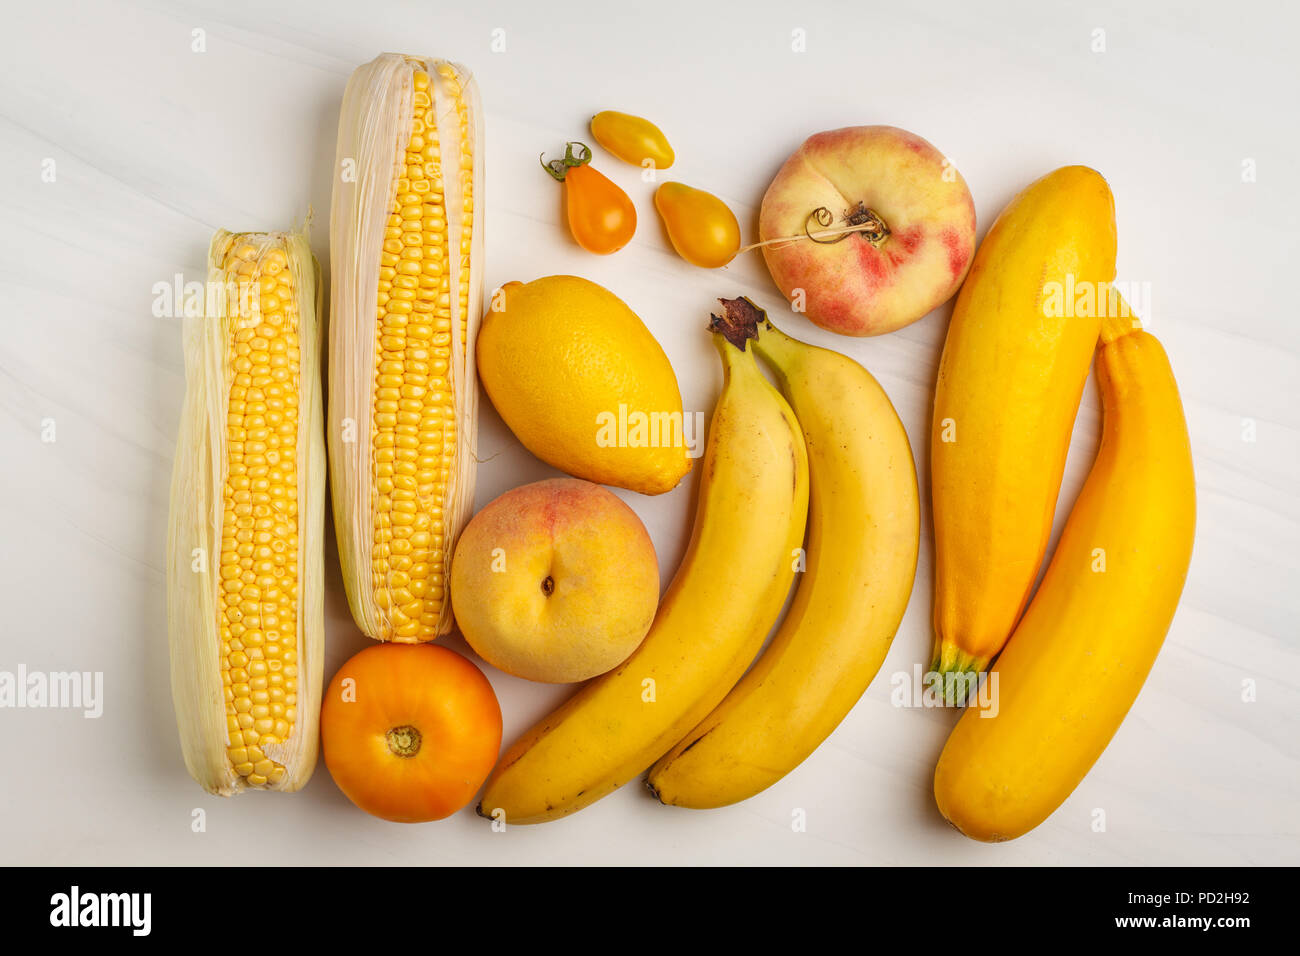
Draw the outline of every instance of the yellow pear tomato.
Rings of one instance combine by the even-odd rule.
[[[661,184],[655,194],[655,205],[664,223],[673,246],[683,259],[701,268],[718,268],[730,262],[740,249],[741,241],[738,221],[726,204],[710,193],[675,182]]]

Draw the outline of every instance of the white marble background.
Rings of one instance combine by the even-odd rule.
[[[344,3],[81,3],[6,4],[0,53],[0,669],[103,671],[106,701],[98,721],[64,710],[0,710],[0,863],[245,863],[254,844],[282,863],[631,863],[1016,864],[1295,863],[1300,858],[1297,652],[1300,424],[1294,278],[1298,250],[1296,8],[1283,2],[825,4],[756,2],[728,14],[699,3]],[[772,309],[783,304],[755,255],[717,273],[693,269],[673,255],[637,172],[598,152],[599,166],[631,192],[643,220],[634,245],[607,259],[583,254],[559,226],[559,192],[535,157],[585,133],[591,112],[615,107],[655,118],[670,135],[679,158],[670,175],[723,196],[752,235],[758,200],[775,169],[806,134],[839,125],[890,122],[929,137],[960,166],[976,198],[982,234],[998,210],[1027,182],[1060,164],[1088,163],[1107,175],[1117,198],[1121,278],[1150,283],[1149,327],[1164,340],[1180,382],[1194,446],[1199,492],[1197,547],[1182,604],[1151,679],[1111,747],[1065,806],[1037,831],[1009,845],[976,845],[945,826],[932,804],[930,775],[953,715],[890,706],[888,676],[928,656],[931,551],[927,524],[913,602],[882,673],[838,732],[795,774],[743,806],[708,813],[661,808],[633,785],[564,822],[495,833],[469,809],[440,824],[406,828],[366,817],[341,796],[322,765],[305,793],[217,799],[200,792],[182,768],[168,684],[163,571],[168,482],[184,380],[177,322],[151,316],[152,285],[177,273],[200,278],[212,230],[284,228],[315,209],[314,248],[324,264],[336,113],[348,72],[383,49],[459,59],[476,72],[487,108],[488,285],[570,271],[607,285],[642,314],[675,363],[688,409],[710,409],[721,376],[702,327],[714,296],[747,293]],[[847,351],[877,374],[899,408],[922,462],[931,385],[949,312],[945,309],[891,336],[849,341],[791,320],[795,334]],[[483,415],[479,505],[512,486],[552,474],[519,447],[488,406]],[[652,531],[667,580],[685,545],[691,486],[654,500],[625,493]],[[564,694],[491,671],[511,738]],[[347,614],[330,537],[327,675],[365,643]],[[1097,442],[1098,406],[1091,384],[1079,415],[1057,526],[1081,484]],[[206,809],[206,833],[191,832],[193,808]],[[1107,832],[1091,830],[1093,809],[1106,810]],[[806,30],[806,53],[792,50],[793,30]],[[806,810],[807,832],[792,829],[794,809]]]

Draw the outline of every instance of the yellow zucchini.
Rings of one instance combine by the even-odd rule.
[[[935,797],[942,814],[968,837],[987,841],[1011,840],[1041,823],[1069,796],[1108,745],[1137,696],[1165,638],[1181,594],[1192,551],[1195,519],[1195,488],[1189,440],[1175,380],[1161,343],[1126,317],[1106,318],[1096,367],[1105,417],[1099,454],[1071,514],[1040,589],[995,666],[997,716],[987,717],[973,707],[961,716],[939,759],[934,780]]]

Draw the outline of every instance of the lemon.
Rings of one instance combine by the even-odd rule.
[[[476,352],[480,380],[493,405],[520,442],[539,459],[576,477],[654,495],[673,489],[690,470],[679,386],[666,354],[638,316],[614,294],[590,281],[574,276],[549,276],[529,283],[509,282],[496,294],[478,332]]]

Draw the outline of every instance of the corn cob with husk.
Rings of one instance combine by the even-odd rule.
[[[447,586],[453,545],[473,506],[477,402],[473,343],[482,309],[482,138],[477,89],[468,72],[456,65],[426,58],[384,53],[354,72],[346,88],[340,120],[331,216],[332,274],[328,441],[336,534],[347,595],[357,625],[372,638],[402,642],[431,641],[453,624]]]
[[[185,761],[191,775],[208,791],[227,796],[250,788],[295,791],[307,783],[316,762],[323,654],[323,524],[325,477],[316,268],[303,233],[216,233],[210,246],[206,303],[202,316],[186,317],[183,332],[187,387],[172,479],[168,550],[168,609],[172,688]]]

